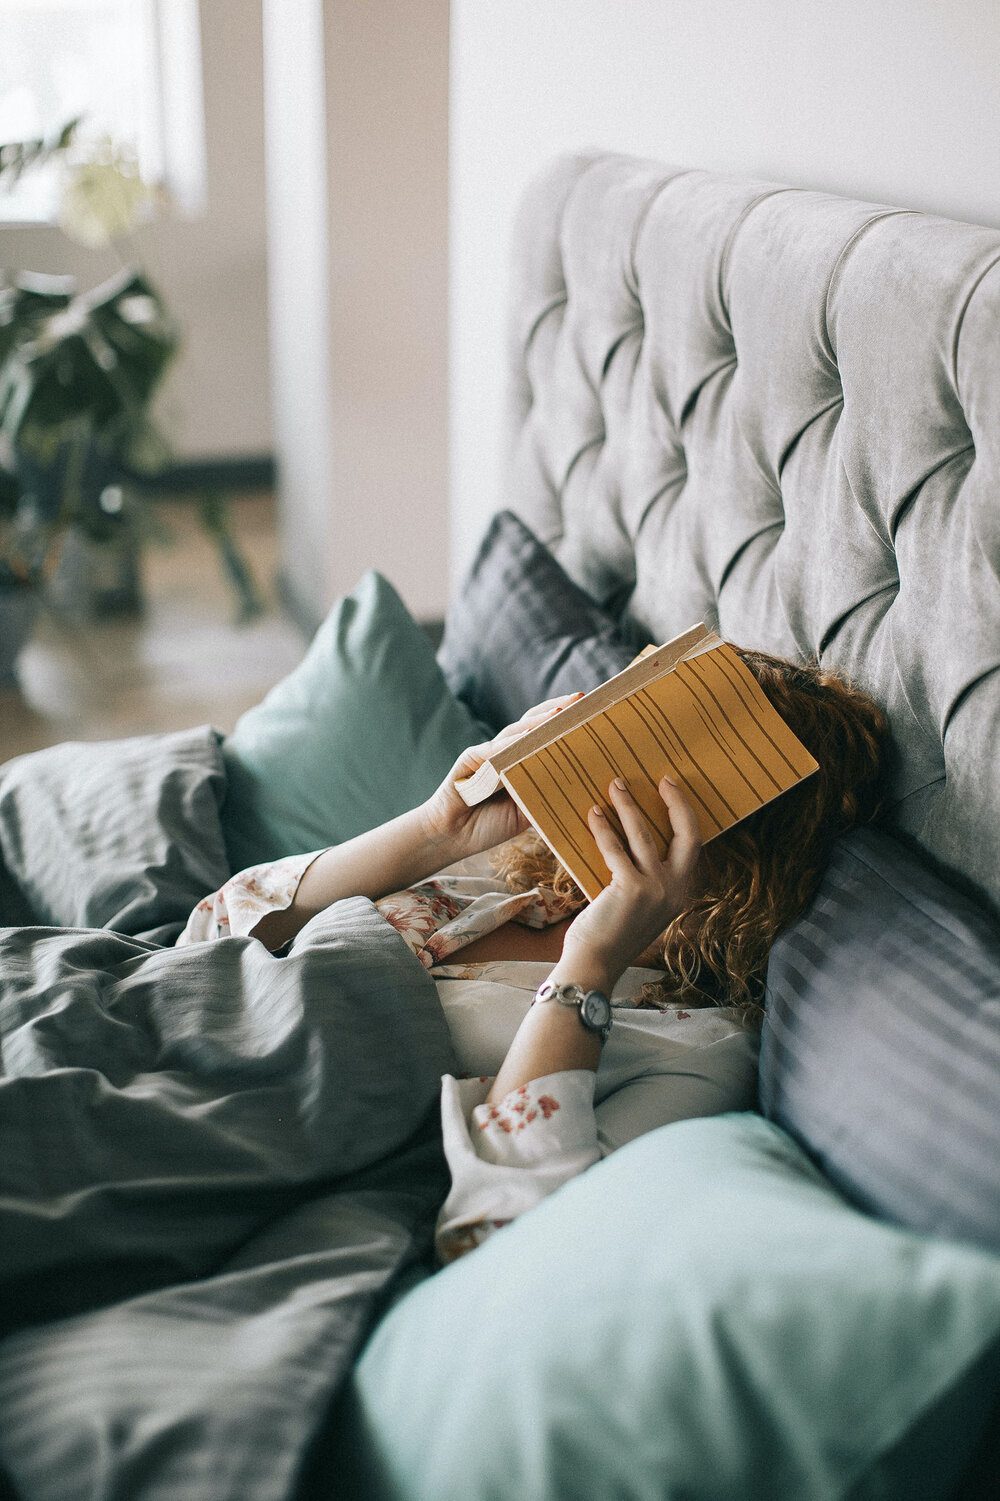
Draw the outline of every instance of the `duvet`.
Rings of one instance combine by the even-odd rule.
[[[423,1259],[448,1181],[439,1139],[438,1080],[456,1065],[434,983],[397,934],[365,899],[343,900],[313,920],[281,959],[246,938],[178,949],[104,928],[0,927],[0,1488],[26,1501],[163,1501],[167,1498],[270,1501],[306,1493],[324,1421],[360,1343],[400,1276]],[[336,1477],[326,1475],[322,1493],[336,1494]]]

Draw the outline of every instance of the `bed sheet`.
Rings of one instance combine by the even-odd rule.
[[[456,1066],[433,980],[369,901],[357,897],[337,903],[306,926],[280,959],[249,938],[177,949],[104,928],[0,927],[0,1471],[12,1495],[36,1501],[156,1501],[187,1496],[224,1501],[277,1501],[295,1494],[332,1402],[364,1336],[402,1273],[424,1258],[447,1181],[436,1109],[440,1076]]]

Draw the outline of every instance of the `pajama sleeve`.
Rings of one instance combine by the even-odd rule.
[[[458,1080],[447,1074],[442,1081],[442,1126],[445,1152],[452,1177],[452,1187],[438,1217],[436,1236],[437,1257],[443,1262],[454,1260],[601,1158],[594,1112],[594,1072],[587,1070],[567,1070],[543,1076],[509,1093],[498,1104],[485,1104],[492,1079]]]
[[[176,946],[234,936],[249,936],[263,916],[272,911],[283,910],[290,906],[304,873],[323,850],[319,850],[250,867],[235,874],[217,891],[204,898],[191,913],[184,930],[176,941]]]

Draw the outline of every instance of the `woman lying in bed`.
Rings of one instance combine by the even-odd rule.
[[[453,1185],[437,1222],[437,1252],[446,1261],[466,1251],[604,1155],[646,1131],[680,1118],[753,1107],[756,1093],[756,1030],[768,953],[775,938],[811,901],[834,838],[876,812],[886,739],[885,719],[873,701],[832,674],[743,650],[742,655],[776,709],[820,764],[820,772],[702,848],[695,818],[680,790],[665,779],[659,786],[675,834],[662,860],[646,819],[624,783],[608,788],[625,839],[596,806],[589,815],[592,834],[611,874],[610,885],[589,905],[533,833],[505,791],[470,809],[453,788],[503,743],[559,711],[573,696],[540,704],[490,743],[468,749],[428,803],[340,846],[243,870],[198,906],[178,943],[252,934],[274,952],[285,947],[310,918],[344,896],[368,896],[434,976],[462,1074],[442,1080],[443,1136]]]

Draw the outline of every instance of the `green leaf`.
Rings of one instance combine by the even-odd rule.
[[[83,117],[75,117],[65,124],[50,137],[40,137],[0,144],[0,188],[8,190],[28,171],[42,165],[66,151],[72,142]]]
[[[33,339],[48,317],[63,310],[70,304],[75,288],[73,278],[22,273],[0,287],[0,366],[14,348]]]
[[[12,446],[27,442],[37,445],[47,427],[61,436],[67,425],[83,418],[108,447],[116,437],[120,453],[127,450],[145,418],[146,409],[179,343],[177,330],[156,291],[143,276],[130,269],[91,292],[68,298],[66,283],[40,285],[23,279],[0,294],[0,431]]]

